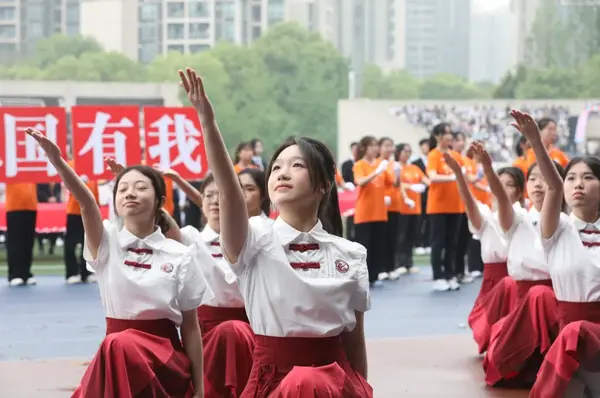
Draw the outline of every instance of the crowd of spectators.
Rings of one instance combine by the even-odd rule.
[[[432,130],[433,126],[441,122],[449,122],[454,131],[465,133],[468,137],[485,142],[488,150],[496,162],[511,162],[515,155],[514,147],[519,134],[510,124],[512,120],[509,113],[511,109],[510,105],[502,108],[491,106],[468,105],[447,107],[443,105],[409,105],[390,108],[390,114],[405,118],[410,123],[422,126],[428,131]],[[575,110],[562,106],[544,106],[535,109],[519,108],[523,111],[531,114],[537,119],[548,116],[557,122],[557,129],[559,136],[558,146],[567,152],[572,152],[575,146],[574,141],[574,126],[571,118],[577,118],[579,110]]]

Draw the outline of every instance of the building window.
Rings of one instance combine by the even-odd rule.
[[[261,35],[261,29],[262,28],[254,26],[256,27],[252,27],[252,35],[251,40],[257,40]]]
[[[160,49],[159,44],[155,42],[156,43],[151,43],[141,44],[139,48],[138,54],[138,58],[141,63],[149,63],[157,57],[161,53]]]
[[[66,17],[66,22],[69,23],[79,23],[80,13],[79,5],[76,3],[69,3],[67,4]]]
[[[139,6],[139,22],[153,22],[159,20],[161,15],[160,4],[144,4]]]
[[[184,46],[182,45],[169,45],[167,49],[168,52],[175,52],[184,53]]]
[[[208,6],[205,2],[197,1],[191,1],[188,3],[189,9],[189,16],[192,18],[205,18],[209,16],[209,10]]]
[[[168,18],[183,18],[184,16],[184,3],[182,2],[172,3],[174,2],[168,2],[167,5],[167,14]]]
[[[139,36],[139,43],[150,43],[155,42],[159,40],[159,29],[157,25],[145,24],[147,25],[141,25],[138,32]]]
[[[0,21],[12,21],[16,19],[16,7],[12,6],[13,7],[0,7]]]
[[[0,38],[11,39],[17,38],[16,37],[16,30],[15,26],[4,26],[0,25]]]
[[[259,5],[253,5],[251,9],[252,11],[252,21],[255,22],[260,22],[261,20],[261,6]]]
[[[207,23],[190,23],[189,26],[189,38],[192,39],[205,39],[210,37],[210,25]]]
[[[179,40],[184,38],[184,25],[181,23],[170,23],[172,24],[168,24],[168,29],[167,38],[170,40]]]
[[[27,6],[26,10],[27,20],[30,21],[39,21],[44,20],[44,6],[41,4],[31,4]]]
[[[189,52],[192,53],[198,53],[209,50],[210,48],[210,46],[205,44],[201,44],[197,45],[190,45],[189,48]]]

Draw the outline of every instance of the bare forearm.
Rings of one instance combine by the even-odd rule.
[[[457,183],[459,189],[459,193],[465,205],[465,210],[468,218],[471,223],[476,230],[480,230],[482,226],[483,222],[481,214],[479,210],[476,202],[471,193],[464,176],[460,173],[456,173],[456,177]]]
[[[178,176],[173,178],[173,182],[181,189],[188,199],[199,207],[202,207],[202,196],[200,192],[191,184],[180,176]]]
[[[506,232],[511,228],[513,221],[513,211],[512,204],[498,176],[493,169],[488,169],[484,171],[493,195],[495,196],[498,204],[498,213],[499,223],[502,229]]]
[[[368,365],[366,347],[365,341],[358,338],[351,333],[346,333],[342,335],[342,344],[348,360],[353,369],[362,375],[366,380],[368,376]]]
[[[190,360],[192,368],[192,380],[195,390],[195,394],[199,395],[204,393],[203,348],[202,337],[199,328],[197,332],[191,332],[185,337],[183,339],[184,348],[188,357]]]

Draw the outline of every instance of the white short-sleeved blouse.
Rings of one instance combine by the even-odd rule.
[[[247,238],[237,262],[231,265],[233,272],[237,274],[239,286],[246,303],[246,309],[252,328],[256,334],[278,337],[327,337],[353,330],[356,324],[355,311],[368,311],[371,305],[365,247],[327,233],[319,220],[311,231],[306,233],[296,230],[280,218],[273,223],[260,216],[250,218]]]
[[[97,252],[97,256],[94,260],[85,242],[84,247],[84,255],[88,269],[96,274],[105,315],[110,318],[147,320],[158,319],[169,319],[179,326],[182,321],[182,312],[192,310],[211,299],[213,295],[200,269],[196,247],[188,247],[164,236],[158,227],[154,233],[143,239],[137,237],[124,228],[120,230],[113,222],[105,220],[103,224],[104,232]]]
[[[561,213],[557,228],[553,236],[548,239],[542,239],[544,249],[548,263],[555,293],[558,300],[570,302],[595,302],[600,301],[600,219],[592,224],[582,221],[572,214],[568,215]]]
[[[481,241],[481,258],[484,263],[502,263],[507,261],[508,247],[506,240],[503,235],[499,225],[497,213],[493,213],[490,208],[486,205],[478,202],[477,204],[482,220],[482,226],[477,230],[469,220],[469,229],[475,238]]]
[[[516,280],[531,280],[533,281],[550,279],[549,268],[543,248],[539,231],[539,227],[540,213],[533,207],[527,210],[517,203],[513,207],[513,222],[510,229],[505,234],[509,243],[508,264],[508,271],[510,276]]]
[[[223,256],[219,240],[219,234],[206,225],[201,233],[193,226],[188,226],[181,229],[182,242],[186,245],[197,245],[201,246],[201,250],[206,254],[203,259],[199,261],[201,269],[215,297],[205,303],[205,305],[216,307],[244,308],[244,301],[236,281],[236,276]]]

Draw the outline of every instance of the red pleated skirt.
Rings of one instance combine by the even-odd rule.
[[[352,368],[347,359],[339,336],[323,338],[274,337],[259,335],[255,335],[255,341],[254,362],[248,383],[242,395],[242,398],[373,398],[373,389],[362,376]]]
[[[532,386],[545,355],[558,334],[559,328],[559,317],[558,304],[554,292],[547,281],[531,281],[531,283],[521,283],[520,292],[525,294],[513,311],[494,325],[492,329],[489,348],[484,359],[483,365],[486,383],[492,386],[496,386],[520,388],[528,388]]]
[[[600,302],[589,302],[585,303],[565,302],[559,302],[561,330],[559,335],[548,352],[541,367],[536,381],[530,393],[530,398],[562,398],[565,394],[570,383],[577,370],[581,367],[591,372],[600,372]]]
[[[203,338],[204,355],[205,389],[205,398],[236,398],[240,396],[247,383],[253,363],[254,335],[250,325],[244,308],[229,308],[205,306],[200,306],[197,311]]]
[[[506,263],[498,264],[484,264],[484,277],[479,294],[469,315],[468,319],[468,323],[473,333],[473,337],[478,346],[478,350],[480,354],[484,353],[488,348],[492,325],[505,316],[513,309],[517,301],[517,289],[515,281],[507,275]]]
[[[168,319],[152,320],[127,320],[107,318],[107,331],[98,351],[88,367],[79,386],[71,397],[134,398],[190,397],[194,394],[191,380],[191,364],[181,344],[178,331],[174,323]]]

